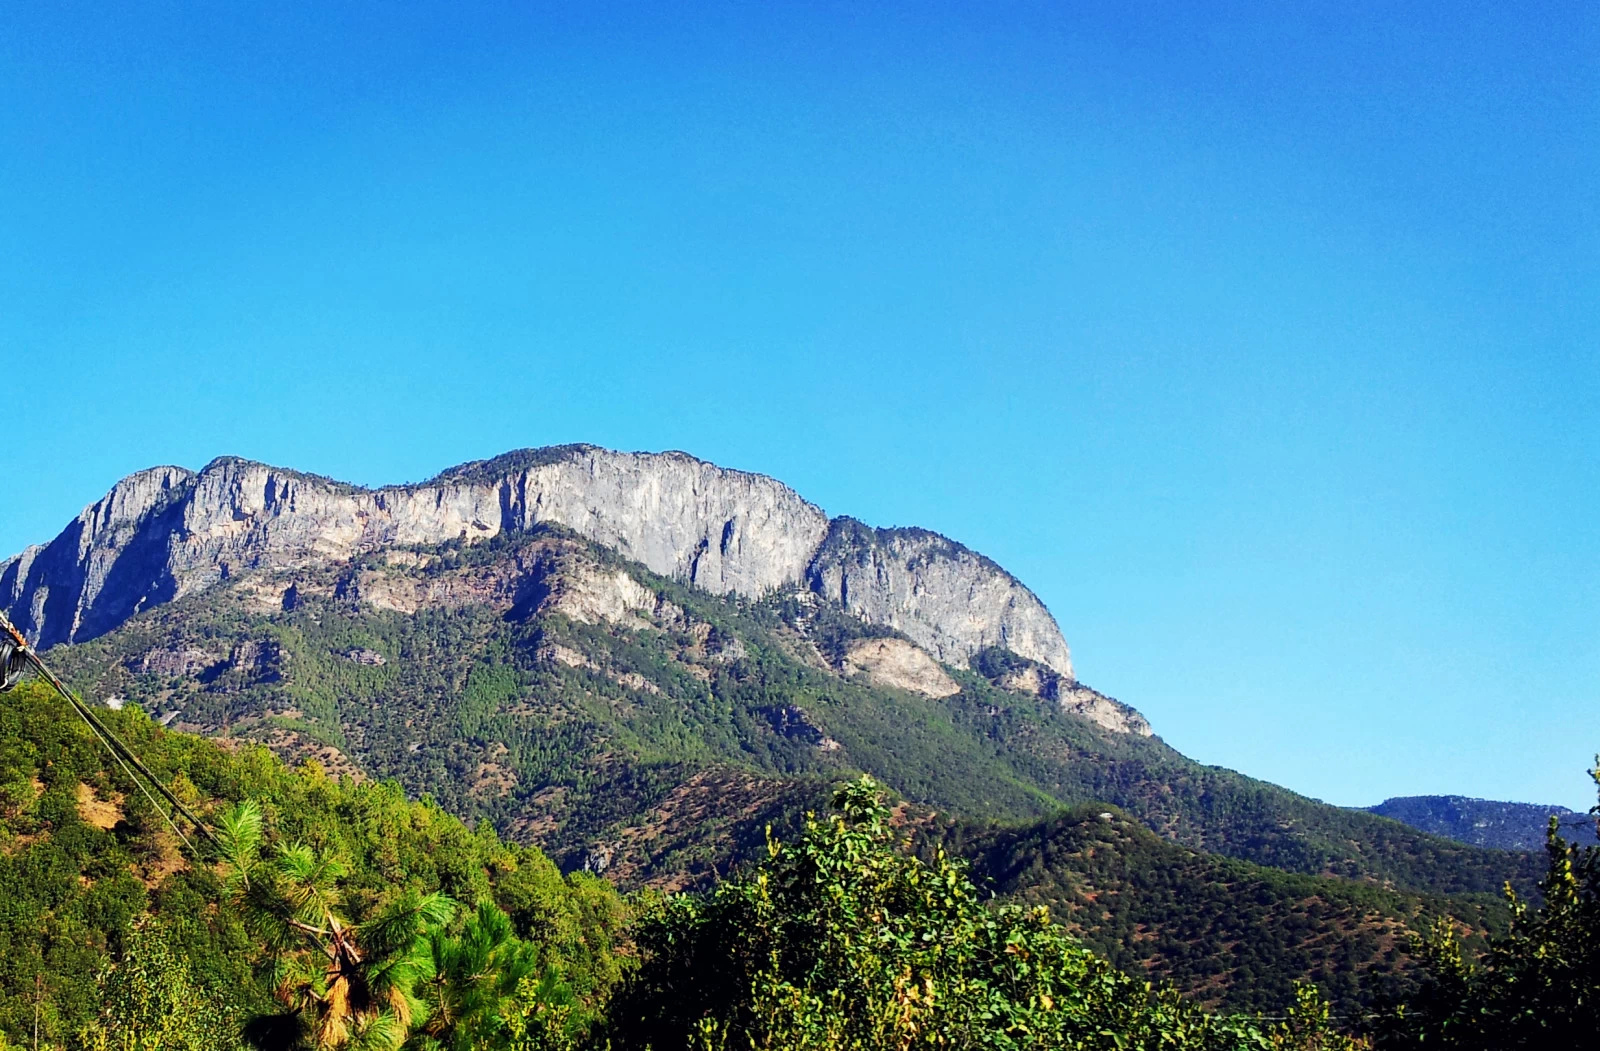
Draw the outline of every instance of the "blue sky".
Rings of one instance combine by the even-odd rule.
[[[373,485],[410,480],[511,448],[580,440],[627,449],[676,449],[782,478],[832,513],[937,529],[990,554],[1035,588],[1061,621],[1084,680],[1137,706],[1183,751],[1344,805],[1435,791],[1589,806],[1585,769],[1600,746],[1600,13],[1591,3],[1508,4],[923,4],[24,5],[0,20],[0,362],[8,368],[0,553],[43,540],[130,470],[237,454]]]

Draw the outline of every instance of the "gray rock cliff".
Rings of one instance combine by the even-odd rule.
[[[990,646],[1002,646],[1073,679],[1069,648],[1051,614],[1029,589],[990,560],[938,534],[919,529],[874,529],[849,518],[837,518],[806,572],[810,589],[864,620],[896,628],[943,661],[963,667],[971,655]]]
[[[50,542],[0,563],[0,607],[42,647],[90,639],[111,630],[137,612],[241,574],[342,560],[386,548],[479,539],[554,522],[662,573],[715,593],[755,596],[780,588],[807,587],[870,622],[894,627],[941,660],[959,666],[983,648],[1001,645],[1072,678],[1069,650],[1052,616],[1032,593],[993,562],[953,542],[921,530],[873,530],[849,519],[834,520],[775,479],[718,467],[682,453],[621,453],[583,445],[520,452],[451,469],[425,483],[370,490],[237,458],[218,459],[197,473],[171,466],[129,475]]]

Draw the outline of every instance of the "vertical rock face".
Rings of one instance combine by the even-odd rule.
[[[517,454],[447,473],[443,478],[485,474],[498,477],[507,496],[505,528],[525,529],[540,522],[556,522],[649,567],[652,571],[683,580],[714,593],[755,595],[799,581],[805,563],[827,532],[827,515],[786,486],[765,476],[727,470],[681,453],[628,454],[583,447],[560,459],[517,470]]]
[[[945,662],[965,667],[969,656],[990,646],[1002,646],[1073,679],[1069,648],[1049,611],[1024,585],[987,558],[937,534],[918,529],[872,529],[850,518],[837,518],[807,572],[810,589],[866,621],[895,627]]]
[[[476,539],[556,523],[650,568],[715,593],[755,596],[780,588],[806,586],[869,622],[895,627],[947,663],[961,665],[986,646],[1002,645],[1071,677],[1070,653],[1052,617],[1028,589],[992,562],[942,537],[920,530],[873,530],[849,519],[834,520],[773,478],[720,468],[682,453],[620,453],[583,445],[518,452],[452,469],[423,484],[370,490],[236,458],[218,459],[197,474],[172,466],[130,475],[79,516],[56,540],[0,563],[0,607],[42,647],[103,635],[141,610],[248,572],[336,561],[389,547]]]
[[[193,483],[193,473],[179,467],[159,467],[135,473],[119,482],[104,498],[84,510],[54,541],[43,547],[31,547],[0,565],[0,604],[19,627],[33,635],[41,646],[104,634],[144,608],[173,598],[177,591],[168,564],[166,539],[178,528],[177,502]]]

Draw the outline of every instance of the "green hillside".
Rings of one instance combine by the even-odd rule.
[[[1348,1014],[1386,991],[1414,995],[1402,933],[1443,915],[1476,932],[1502,928],[1506,911],[1485,901],[1414,896],[1341,880],[1297,875],[1190,851],[1157,836],[1121,812],[1085,808],[1019,828],[944,821],[922,807],[901,805],[892,837],[882,809],[870,837],[806,817],[773,834],[796,849],[751,851],[752,878],[718,881],[712,898],[661,898],[653,892],[628,906],[605,880],[580,872],[565,876],[538,849],[505,844],[485,822],[472,832],[430,800],[409,801],[398,784],[331,779],[315,762],[293,772],[263,748],[167,731],[127,708],[104,717],[171,789],[225,833],[232,803],[253,800],[268,834],[256,881],[301,856],[327,866],[321,894],[376,954],[395,914],[435,893],[454,901],[418,945],[432,946],[407,973],[418,1019],[444,1025],[459,1005],[478,1001],[502,1036],[543,1019],[532,1041],[450,1046],[570,1049],[615,1036],[626,1049],[652,1027],[687,1025],[699,1010],[746,1025],[782,1007],[793,975],[773,973],[746,935],[793,941],[794,951],[839,953],[883,988],[844,986],[868,996],[901,997],[892,960],[848,933],[864,914],[853,905],[820,928],[810,912],[843,907],[836,894],[883,895],[875,870],[905,884],[872,908],[903,910],[903,923],[974,955],[927,955],[905,942],[907,967],[936,967],[972,1011],[996,1011],[995,966],[1011,967],[1019,945],[1057,961],[1010,977],[1037,991],[1004,1011],[1039,1011],[1038,980],[1070,1013],[1026,1023],[1091,1027],[1105,1047],[1319,1047],[1314,1000],[1276,1037],[1272,1026],[1197,1012],[1193,1001],[1275,1015],[1304,997],[1292,979],[1308,976]],[[261,928],[224,854],[192,855],[99,743],[56,695],[30,682],[0,700],[0,1043],[29,1043],[37,1023],[41,1047],[239,1049],[241,1033],[259,1048],[280,1047],[331,1002],[292,997],[302,1013],[288,1015]],[[761,800],[792,790],[779,813],[818,799],[814,782],[762,779],[724,767],[701,779],[702,805],[741,791]],[[813,1025],[853,1025],[858,1015],[844,1007],[784,1021],[781,1030],[810,1041]],[[538,978],[483,999],[450,983],[485,981],[512,968]],[[973,911],[994,892],[1021,906],[1048,905],[1064,932],[1017,911]],[[1425,989],[1427,1020],[1462,1010],[1437,971]],[[733,985],[706,953],[734,949],[749,985]],[[1177,980],[1172,992],[1153,994],[1109,968]],[[923,844],[921,868],[883,852],[909,834]],[[976,887],[934,851],[941,844],[973,858]],[[770,878],[782,881],[785,897],[763,905]],[[932,1024],[959,1025],[949,998]],[[470,949],[486,937],[501,948],[480,959]],[[845,981],[826,968],[803,981]],[[407,1047],[433,1048],[419,1027]],[[505,912],[505,933],[493,934],[496,908]]]
[[[1405,892],[1336,878],[1302,875],[1192,850],[1156,836],[1122,810],[1080,807],[1058,817],[1021,827],[984,828],[954,823],[939,838],[949,850],[971,857],[979,884],[1008,900],[1050,907],[1052,915],[1102,956],[1124,970],[1172,981],[1189,996],[1236,1010],[1269,1011],[1290,998],[1294,979],[1310,978],[1346,1009],[1366,1005],[1405,989],[1412,966],[1410,931],[1425,929],[1433,919],[1449,916],[1479,949],[1487,934],[1504,931],[1510,915],[1502,898],[1486,895],[1449,897]]]
[[[62,1046],[103,1007],[99,976],[140,937],[176,953],[204,1011],[232,1021],[276,1013],[271,981],[253,967],[252,937],[235,911],[220,906],[223,893],[218,866],[194,863],[146,800],[60,698],[31,682],[0,698],[0,923],[0,1033],[25,1046],[38,1022],[40,1046]],[[409,801],[396,784],[337,782],[318,771],[291,772],[263,748],[223,748],[194,736],[164,732],[137,712],[107,712],[104,717],[159,777],[213,822],[228,803],[249,797],[261,803],[275,843],[305,842],[343,867],[338,890],[351,920],[365,920],[406,892],[442,892],[464,903],[495,900],[586,1003],[598,1004],[622,973],[614,948],[627,914],[610,884],[581,873],[564,877],[538,849],[502,843],[486,825],[474,833],[429,801]]]
[[[837,816],[809,821],[763,855],[751,877],[720,881],[709,896],[646,897],[626,905],[604,880],[580,873],[564,877],[537,849],[504,844],[483,824],[475,833],[428,801],[408,801],[397,785],[331,780],[315,763],[293,772],[261,747],[229,747],[161,729],[136,711],[108,712],[105,719],[163,781],[218,829],[219,848],[192,853],[57,695],[28,682],[0,703],[0,1047],[85,1051],[241,1051],[321,1047],[394,1051],[632,1051],[672,1046],[888,1049],[937,1033],[939,1045],[978,1048],[1332,1048],[1315,995],[1286,1024],[1210,1014],[1175,994],[1123,976],[1035,912],[987,904],[959,867],[903,852],[876,785],[862,779],[834,796]]]

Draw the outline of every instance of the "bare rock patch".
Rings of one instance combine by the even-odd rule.
[[[960,692],[960,687],[928,653],[906,640],[893,638],[858,640],[849,647],[844,660],[844,669],[847,673],[863,675],[874,684],[906,690],[934,698],[951,696]]]

